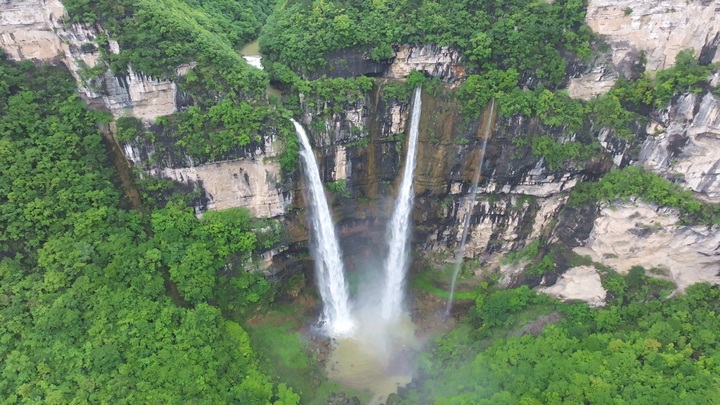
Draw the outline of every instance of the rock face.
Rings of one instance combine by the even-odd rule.
[[[604,37],[613,49],[612,63],[619,67],[628,54],[644,50],[647,61],[646,68],[653,71],[665,69],[673,65],[675,57],[680,51],[689,48],[695,49],[697,55],[703,55],[706,63],[714,62],[720,60],[720,55],[717,48],[720,29],[720,20],[716,16],[720,2],[711,0],[695,1],[675,0],[590,0],[587,9],[586,22],[594,32]]]
[[[500,255],[522,247],[538,237],[550,235],[603,263],[625,271],[632,265],[665,266],[680,289],[697,280],[717,281],[718,229],[675,226],[675,214],[640,205],[624,206],[616,210],[566,208],[567,191],[580,181],[599,177],[611,168],[637,162],[699,193],[707,201],[720,202],[720,102],[710,93],[684,95],[667,109],[654,112],[649,126],[637,130],[641,153],[630,153],[632,145],[615,141],[608,130],[590,127],[574,135],[561,128],[545,127],[538,120],[520,117],[498,120],[483,151],[484,124],[495,119],[489,115],[469,120],[460,116],[457,100],[441,94],[424,94],[416,175],[413,243],[418,250],[453,253],[460,240],[464,218],[471,216],[465,256],[493,266]],[[336,108],[319,107],[302,117],[318,153],[322,179],[328,183],[343,180],[347,187],[329,193],[347,261],[361,263],[380,255],[385,221],[402,165],[409,107],[406,100],[385,100],[381,82],[366,99]],[[650,0],[590,0],[586,22],[609,42],[613,55],[577,72],[568,85],[572,97],[587,99],[606,92],[619,76],[637,75],[640,53],[644,51],[649,71],[668,68],[680,50],[694,47],[704,64],[719,60],[720,21],[714,17],[720,1]],[[105,33],[100,27],[63,23],[64,8],[58,0],[5,0],[0,10],[0,47],[12,58],[64,62],[80,83],[80,92],[95,107],[110,110],[115,117],[131,115],[150,125],[157,117],[176,112],[177,89],[174,82],[152,78],[131,70],[125,75],[105,74],[93,79],[84,77],[84,67],[96,66],[99,56],[94,40]],[[256,217],[284,217],[292,235],[288,252],[303,252],[307,241],[300,180],[292,191],[281,175],[271,133],[266,134],[263,144],[238,154],[240,159],[199,165],[184,156],[158,156],[147,144],[122,144],[127,159],[150,174],[172,179],[205,190],[207,210],[246,206]],[[393,58],[374,62],[363,49],[341,50],[329,57],[328,77],[367,75],[403,80],[413,69],[445,80],[451,88],[467,76],[458,52],[448,47],[399,45]],[[606,151],[586,162],[567,162],[555,170],[517,139],[538,135],[550,135],[557,141],[598,139]],[[568,299],[585,299],[599,306],[604,297],[597,274],[581,266],[559,276],[557,284],[543,287],[546,292]],[[481,177],[477,199],[470,201],[471,181],[479,169]],[[509,270],[503,276],[504,286],[523,281],[519,273]],[[118,44],[110,39],[110,51],[119,52]]]
[[[147,122],[154,122],[157,117],[171,114],[177,111],[176,104],[177,87],[175,83],[167,80],[158,80],[129,69],[128,75],[115,75],[108,71],[104,76],[102,98],[104,105],[112,112],[115,117],[132,116]]]
[[[704,199],[716,203],[720,203],[720,101],[710,93],[700,94],[691,93],[681,97],[667,110],[662,111],[655,115],[656,120],[649,124],[648,133],[651,134],[642,145],[639,162],[651,170],[665,175],[676,180],[680,184],[701,194]]]
[[[162,168],[159,173],[162,177],[184,183],[197,184],[202,187],[208,200],[206,208],[210,210],[219,210],[236,207],[245,207],[256,217],[279,217],[285,213],[291,202],[290,198],[284,194],[278,185],[280,178],[280,168],[278,164],[265,164],[261,161],[252,159],[241,159],[239,160],[218,162],[191,167],[171,168]]]
[[[368,49],[351,48],[334,51],[327,55],[327,68],[305,76],[309,79],[317,79],[325,76],[330,78],[345,77],[356,77],[361,75],[401,79],[405,78],[414,70],[424,72],[428,75],[440,78],[448,82],[456,82],[464,79],[467,75],[458,51],[450,47],[431,45],[394,45],[394,57],[377,61],[370,58]]]
[[[465,67],[460,64],[460,57],[458,51],[448,47],[442,47],[435,45],[414,46],[408,45],[401,45],[395,51],[395,57],[386,74],[387,77],[394,78],[404,78],[413,70],[423,71],[434,77],[439,77],[447,81],[457,81],[466,77]]]
[[[570,79],[568,86],[568,93],[570,97],[584,100],[588,100],[599,95],[607,93],[613,86],[617,80],[618,76],[615,72],[609,71],[603,65],[595,68],[590,72]]]
[[[115,75],[109,72],[96,79],[83,79],[83,68],[96,66],[100,55],[95,44],[95,37],[106,35],[99,27],[82,24],[66,24],[63,20],[66,12],[60,0],[5,0],[0,10],[0,47],[14,60],[60,61],[64,63],[79,83],[79,91],[92,106],[106,108],[116,117],[128,115],[152,122],[159,116],[171,114],[176,111],[176,86],[174,82],[154,79],[131,70],[127,75]],[[117,53],[119,49],[116,42],[111,41],[110,51]]]
[[[615,83],[619,75],[628,78],[634,78],[644,70],[655,71],[666,69],[673,66],[677,54],[684,49],[693,49],[702,64],[708,64],[720,60],[720,20],[715,16],[720,7],[720,1],[707,0],[697,1],[673,0],[590,0],[587,8],[586,21],[592,30],[610,45],[611,53],[608,60],[603,57],[591,63],[591,68],[586,71],[571,78],[568,87],[569,95],[574,98],[587,99],[607,92]]]
[[[547,287],[540,287],[537,290],[562,300],[579,300],[587,302],[594,307],[603,306],[605,302],[606,292],[602,285],[600,275],[594,267],[586,266],[581,266],[572,268],[565,272],[553,286]]]
[[[677,226],[678,217],[675,212],[640,203],[635,203],[603,208],[599,216],[595,221],[594,228],[584,246],[575,248],[575,252],[582,255],[588,255],[595,261],[604,263],[622,273],[626,273],[634,266],[641,266],[649,270],[654,268],[674,282],[681,291],[690,285],[699,282],[720,283],[720,229],[716,227],[698,226]]]

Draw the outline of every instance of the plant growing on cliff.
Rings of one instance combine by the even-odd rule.
[[[700,65],[694,54],[694,50],[688,49],[680,52],[676,55],[674,67],[658,72],[655,79],[655,104],[662,108],[675,94],[688,91],[696,93],[702,91],[702,84],[706,82],[710,69],[709,67]]]
[[[114,73],[126,73],[130,64],[135,71],[157,78],[177,79],[177,68],[182,64],[196,63],[196,67],[179,83],[197,102],[208,102],[207,92],[235,98],[261,98],[268,83],[267,75],[260,70],[250,67],[234,49],[256,37],[262,24],[270,10],[272,1],[230,0],[210,0],[199,3],[192,0],[135,1],[131,0],[105,0],[90,2],[83,0],[67,0],[63,2],[73,22],[100,23],[113,39],[119,41],[120,54],[102,52]]]
[[[428,79],[423,73],[416,70],[414,70],[407,76],[406,80],[407,86],[412,89],[422,86]]]
[[[409,102],[410,96],[410,88],[407,82],[392,81],[385,84],[382,88],[382,97],[385,102],[392,101],[396,101],[400,103],[405,103]]]
[[[648,202],[667,207],[679,209],[682,221],[686,223],[697,223],[716,224],[720,223],[720,206],[699,201],[694,198],[692,192],[670,182],[659,175],[645,170],[641,167],[629,166],[625,168],[612,170],[596,182],[578,184],[572,191],[568,204],[574,206],[622,198],[638,197]]]
[[[340,2],[335,0],[309,2],[287,2],[275,9],[260,37],[260,45],[269,60],[280,63],[303,75],[327,69],[327,57],[331,52],[352,48],[369,49],[376,60],[390,54],[392,44],[432,44],[455,47],[480,70],[514,68],[525,77],[535,77],[554,85],[562,82],[565,72],[565,63],[560,52],[574,52],[582,58],[589,55],[591,31],[584,26],[585,5],[582,1],[563,0],[552,2],[512,0],[499,3],[458,0],[447,1],[425,0],[410,2],[401,0]]]
[[[339,179],[334,181],[326,183],[326,187],[331,191],[337,195],[347,198],[351,195],[347,189],[347,183],[345,179]]]

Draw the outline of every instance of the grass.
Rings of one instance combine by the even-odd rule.
[[[455,265],[450,264],[445,266],[441,271],[430,266],[426,266],[422,271],[412,276],[411,281],[411,286],[413,289],[427,292],[437,297],[445,300],[449,299],[449,289],[452,277],[453,267]],[[458,276],[458,281],[454,298],[456,300],[474,300],[480,292],[485,291],[487,287],[487,282],[480,282],[475,285],[469,290],[463,288],[467,288],[467,283],[460,282],[463,278],[462,270]]]
[[[370,400],[369,394],[357,391],[332,381],[327,380],[325,372],[317,360],[304,336],[298,331],[308,322],[306,308],[295,302],[274,304],[259,318],[244,326],[249,334],[254,348],[259,355],[261,366],[277,383],[283,382],[301,395],[301,404],[318,405],[327,404],[327,398],[334,392],[344,392],[347,398],[357,396],[363,404]]]
[[[247,327],[253,346],[259,354],[262,366],[275,380],[284,382],[301,394],[302,398],[314,391],[314,387],[322,377],[321,371],[317,364],[301,334],[295,331],[291,319],[279,325],[274,325],[270,322],[256,327],[251,326]]]
[[[344,386],[336,382],[327,380],[321,383],[316,389],[314,393],[314,397],[311,399],[303,399],[303,404],[312,405],[325,405],[328,403],[327,398],[334,392],[343,392],[346,398],[351,398],[355,395],[361,401],[358,403],[368,403],[372,396],[366,392],[361,392]]]

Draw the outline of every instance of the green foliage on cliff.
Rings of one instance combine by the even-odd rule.
[[[671,404],[678,402],[704,403],[720,394],[720,383],[717,379],[720,358],[715,331],[720,325],[720,289],[704,284],[689,287],[686,294],[667,300],[668,282],[645,277],[643,268],[634,268],[627,277],[608,274],[603,282],[610,292],[607,308],[591,309],[584,303],[558,303],[534,292],[526,287],[492,292],[479,296],[470,314],[470,322],[438,340],[432,353],[423,359],[417,387],[409,390],[401,403],[412,404],[434,403],[439,404],[471,403],[476,404],[607,403],[631,402],[636,403]]]
[[[706,83],[710,70],[709,66],[701,66],[694,55],[694,50],[690,49],[679,52],[676,56],[675,63],[671,68],[658,72],[655,78],[655,104],[660,107],[664,107],[675,94],[686,92],[700,92],[702,89],[702,84]]]
[[[96,40],[100,48],[102,59],[114,73],[125,73],[130,65],[133,70],[153,77],[177,80],[183,95],[192,105],[188,110],[160,120],[161,124],[153,131],[145,131],[139,123],[132,124],[128,119],[118,121],[118,140],[126,142],[140,138],[150,142],[161,155],[167,152],[177,156],[186,155],[197,163],[232,158],[243,155],[242,148],[251,144],[263,144],[263,137],[272,136],[270,128],[276,128],[281,135],[286,135],[288,123],[279,121],[280,117],[288,118],[286,113],[266,104],[265,94],[268,84],[267,74],[247,64],[237,51],[239,47],[255,38],[274,4],[274,0],[255,1],[217,0],[106,1],[68,0],[64,2],[72,21],[100,23],[111,38],[119,42],[120,54],[111,53],[107,37],[99,36]],[[283,136],[287,141],[280,162],[287,173],[293,171],[297,161],[296,146],[291,136]],[[181,77],[177,77],[177,67],[189,64],[196,64]]]
[[[692,192],[677,185],[654,173],[645,171],[642,167],[629,166],[622,169],[612,170],[596,182],[586,182],[578,184],[573,190],[568,204],[576,205],[636,197],[653,204],[678,209],[683,222],[690,223],[697,223],[716,224],[720,223],[720,206],[699,201],[695,199]]]
[[[247,334],[239,324],[223,318],[220,310],[207,302],[217,299],[213,285],[223,276],[214,272],[225,267],[239,275],[226,281],[239,283],[229,304],[248,306],[268,289],[260,276],[248,274],[242,266],[249,251],[256,248],[256,236],[246,211],[211,214],[199,221],[183,206],[171,205],[149,217],[122,209],[96,123],[97,114],[87,110],[74,92],[74,80],[66,71],[24,63],[16,67],[0,60],[0,182],[0,359],[0,398],[9,403],[264,403],[285,399],[285,404],[297,403],[297,397],[283,386],[276,386],[260,369]]]
[[[419,44],[433,43],[457,48],[476,68],[505,70],[513,67],[523,75],[532,75],[553,84],[559,84],[565,75],[565,62],[560,52],[573,52],[583,57],[588,55],[591,32],[584,24],[585,4],[579,0],[560,0],[552,2],[515,0],[499,1],[454,0],[450,1],[418,0],[366,0],[349,2],[328,0],[309,1],[289,1],[276,9],[263,29],[260,39],[261,48],[271,61],[281,63],[302,74],[318,71],[326,67],[325,55],[335,50],[354,47],[367,48],[371,57],[378,59],[392,56],[391,45],[396,43]]]
[[[674,95],[690,92],[698,93],[706,87],[707,78],[711,71],[711,67],[700,65],[694,54],[694,50],[688,49],[680,52],[676,55],[675,63],[671,68],[657,72],[656,76],[652,79],[647,73],[633,80],[620,79],[616,85],[609,94],[617,98],[623,106],[633,111],[647,111],[651,108],[656,107],[665,108]]]
[[[392,100],[401,103],[405,103],[409,102],[410,98],[411,92],[410,86],[405,82],[397,81],[392,81],[385,84],[381,89],[383,100],[387,102]]]
[[[65,0],[64,4],[72,20],[80,22],[99,23],[120,46],[120,54],[111,53],[106,38],[98,38],[102,54],[112,71],[118,73],[126,72],[129,64],[137,72],[141,72],[157,78],[175,78],[177,66],[194,62],[198,65],[181,80],[181,85],[198,97],[203,93],[255,98],[262,96],[267,86],[267,74],[249,66],[235,49],[256,37],[273,4],[273,0],[262,1],[214,0],[205,1],[191,0],[103,0],[99,1],[77,0]]]

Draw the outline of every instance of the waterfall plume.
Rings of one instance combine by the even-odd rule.
[[[409,263],[410,230],[411,214],[414,201],[413,179],[416,162],[416,153],[418,138],[419,124],[422,107],[421,89],[419,87],[414,90],[413,105],[411,115],[407,155],[403,172],[403,176],[393,210],[392,217],[387,229],[388,255],[384,264],[386,278],[382,296],[382,315],[385,320],[395,320],[402,314],[404,297],[405,277]]]
[[[325,195],[316,160],[306,133],[301,124],[292,120],[300,141],[300,156],[303,164],[309,195],[310,220],[313,238],[313,253],[317,282],[323,304],[322,320],[327,331],[332,337],[351,335],[356,325],[351,317],[348,289],[344,275],[344,266],[337,236]]]

